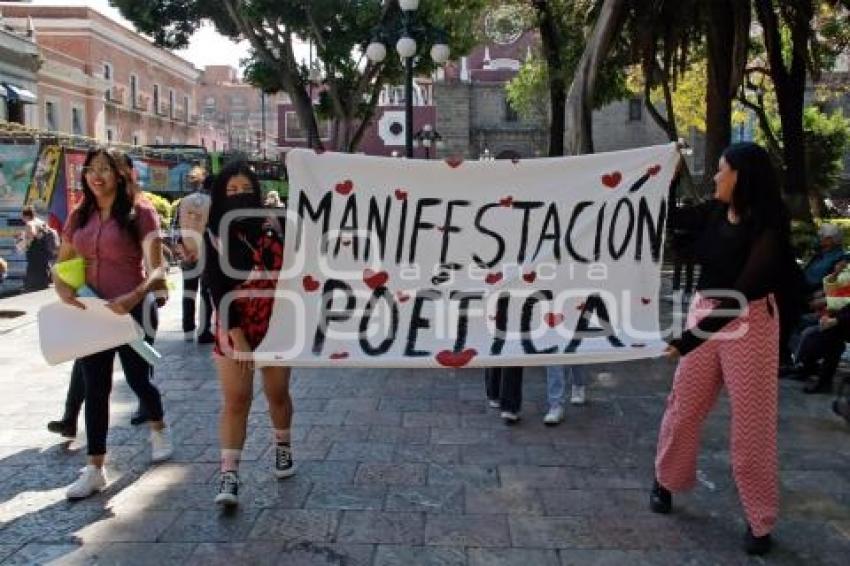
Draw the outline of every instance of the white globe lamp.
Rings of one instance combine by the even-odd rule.
[[[450,49],[448,45],[441,43],[433,45],[430,52],[431,58],[435,63],[440,64],[445,64],[449,60],[450,54]]]
[[[418,9],[419,5],[419,0],[399,0],[400,8],[404,11],[414,11]]]
[[[375,63],[381,63],[386,58],[387,52],[386,47],[384,44],[377,41],[373,41],[368,45],[367,49],[366,54],[369,60]]]
[[[413,57],[415,55],[417,47],[416,41],[410,37],[405,36],[400,38],[396,44],[396,49],[400,57],[404,59]]]

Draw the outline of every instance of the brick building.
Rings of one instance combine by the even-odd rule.
[[[264,95],[260,89],[239,80],[237,70],[227,65],[206,66],[200,76],[198,90],[198,106],[201,121],[219,132],[219,138],[210,143],[207,139],[202,140],[208,150],[228,150],[249,153],[264,153],[268,155],[277,153],[276,143],[278,126],[275,116],[277,107],[283,100],[283,95]]]
[[[197,144],[200,140],[196,107],[196,90],[200,73],[193,65],[168,51],[157,47],[140,35],[87,7],[38,6],[15,3],[0,3],[6,23],[25,30],[30,20],[43,64],[38,72],[39,107],[32,125],[42,129],[93,137],[105,142],[120,142],[140,145],[159,143]]]

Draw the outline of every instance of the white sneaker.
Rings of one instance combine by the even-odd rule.
[[[573,385],[571,389],[571,397],[570,402],[574,405],[582,405],[586,404],[586,387],[583,385]]]
[[[519,415],[516,413],[508,411],[502,411],[500,416],[505,422],[509,424],[516,423],[519,419]]]
[[[490,408],[494,408],[496,409],[500,408],[500,400],[488,399],[488,405]]]
[[[548,411],[543,420],[544,424],[548,426],[553,426],[561,423],[564,419],[565,412],[563,406],[559,405],[552,405]]]
[[[173,444],[169,430],[167,427],[160,430],[151,430],[150,434],[151,450],[151,462],[156,463],[161,462],[169,459],[173,453]]]
[[[106,484],[106,478],[102,468],[97,467],[93,465],[87,465],[82,470],[81,476],[72,484],[66,489],[66,497],[71,500],[82,499],[86,498],[104,488]]]

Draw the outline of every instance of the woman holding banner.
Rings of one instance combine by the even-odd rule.
[[[719,162],[714,199],[702,209],[695,249],[702,271],[688,317],[688,330],[679,338],[671,341],[666,353],[670,358],[681,355],[660,430],[655,466],[656,479],[650,496],[651,509],[658,513],[670,513],[673,493],[689,489],[695,485],[700,429],[724,384],[728,391],[731,409],[731,458],[734,476],[748,524],[744,547],[748,554],[766,554],[771,548],[770,534],[778,515],[777,410],[777,375],[779,336],[779,315],[775,294],[779,293],[787,262],[792,261],[789,215],[779,193],[777,178],[767,152],[754,143],[739,143],[727,148]]]
[[[283,242],[275,219],[268,221],[268,210],[263,211],[259,179],[246,163],[235,162],[225,167],[213,182],[209,221],[205,239],[207,261],[204,275],[209,286],[216,312],[216,343],[214,353],[224,400],[220,421],[221,465],[220,486],[215,502],[228,507],[238,504],[238,471],[253,394],[253,352],[265,336],[270,321],[278,273],[282,265]],[[289,390],[290,368],[277,366],[261,368],[265,395],[268,401],[275,446],[274,474],[279,478],[291,477],[295,471],[292,457],[290,432],[293,410]]]
[[[86,266],[85,283],[108,303],[108,307],[118,315],[130,314],[143,326],[150,342],[156,326],[156,301],[151,291],[162,287],[163,269],[158,214],[145,199],[132,199],[127,189],[127,179],[120,173],[120,165],[113,154],[102,148],[89,150],[85,160],[81,182],[84,199],[70,215],[65,227],[59,254],[59,262],[82,256]],[[67,489],[68,499],[85,498],[103,488],[106,483],[103,468],[105,458],[114,357],[118,354],[129,383],[151,414],[151,432],[152,462],[167,460],[173,452],[170,434],[164,423],[160,393],[149,380],[153,368],[128,345],[87,356],[78,360],[85,384],[85,415],[89,463],[83,470],[81,477]],[[55,283],[56,291],[62,301],[80,308],[85,308],[78,300],[74,289],[57,277]],[[144,265],[151,267],[146,279]]]

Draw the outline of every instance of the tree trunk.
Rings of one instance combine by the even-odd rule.
[[[543,51],[547,65],[550,96],[550,128],[548,156],[564,156],[564,139],[566,103],[566,85],[564,75],[563,59],[561,51],[562,45],[558,31],[558,25],[552,12],[551,5],[547,0],[535,0],[534,6],[537,11]]]
[[[792,55],[790,69],[786,68],[780,31],[780,22],[776,15],[772,0],[756,0],[757,14],[764,33],[764,39],[770,65],[770,75],[775,88],[782,130],[785,191],[787,204],[792,215],[796,219],[811,221],[812,211],[808,191],[805,158],[805,143],[803,131],[803,115],[808,43],[811,30],[810,24],[814,14],[811,0],[798,0],[793,11],[793,21],[784,22],[791,28]]]
[[[706,122],[707,126],[704,171],[704,183],[708,183],[717,171],[719,159],[731,140],[732,99],[740,86],[746,64],[746,49],[741,49],[742,42],[746,45],[750,24],[749,2],[743,2],[736,0],[716,0],[706,3],[707,17],[706,27],[708,60],[708,72],[706,94]]]
[[[593,153],[592,128],[592,110],[598,71],[610,48],[614,38],[621,28],[626,6],[625,0],[604,0],[600,13],[579,63],[567,96],[565,118],[565,152],[572,154]]]

